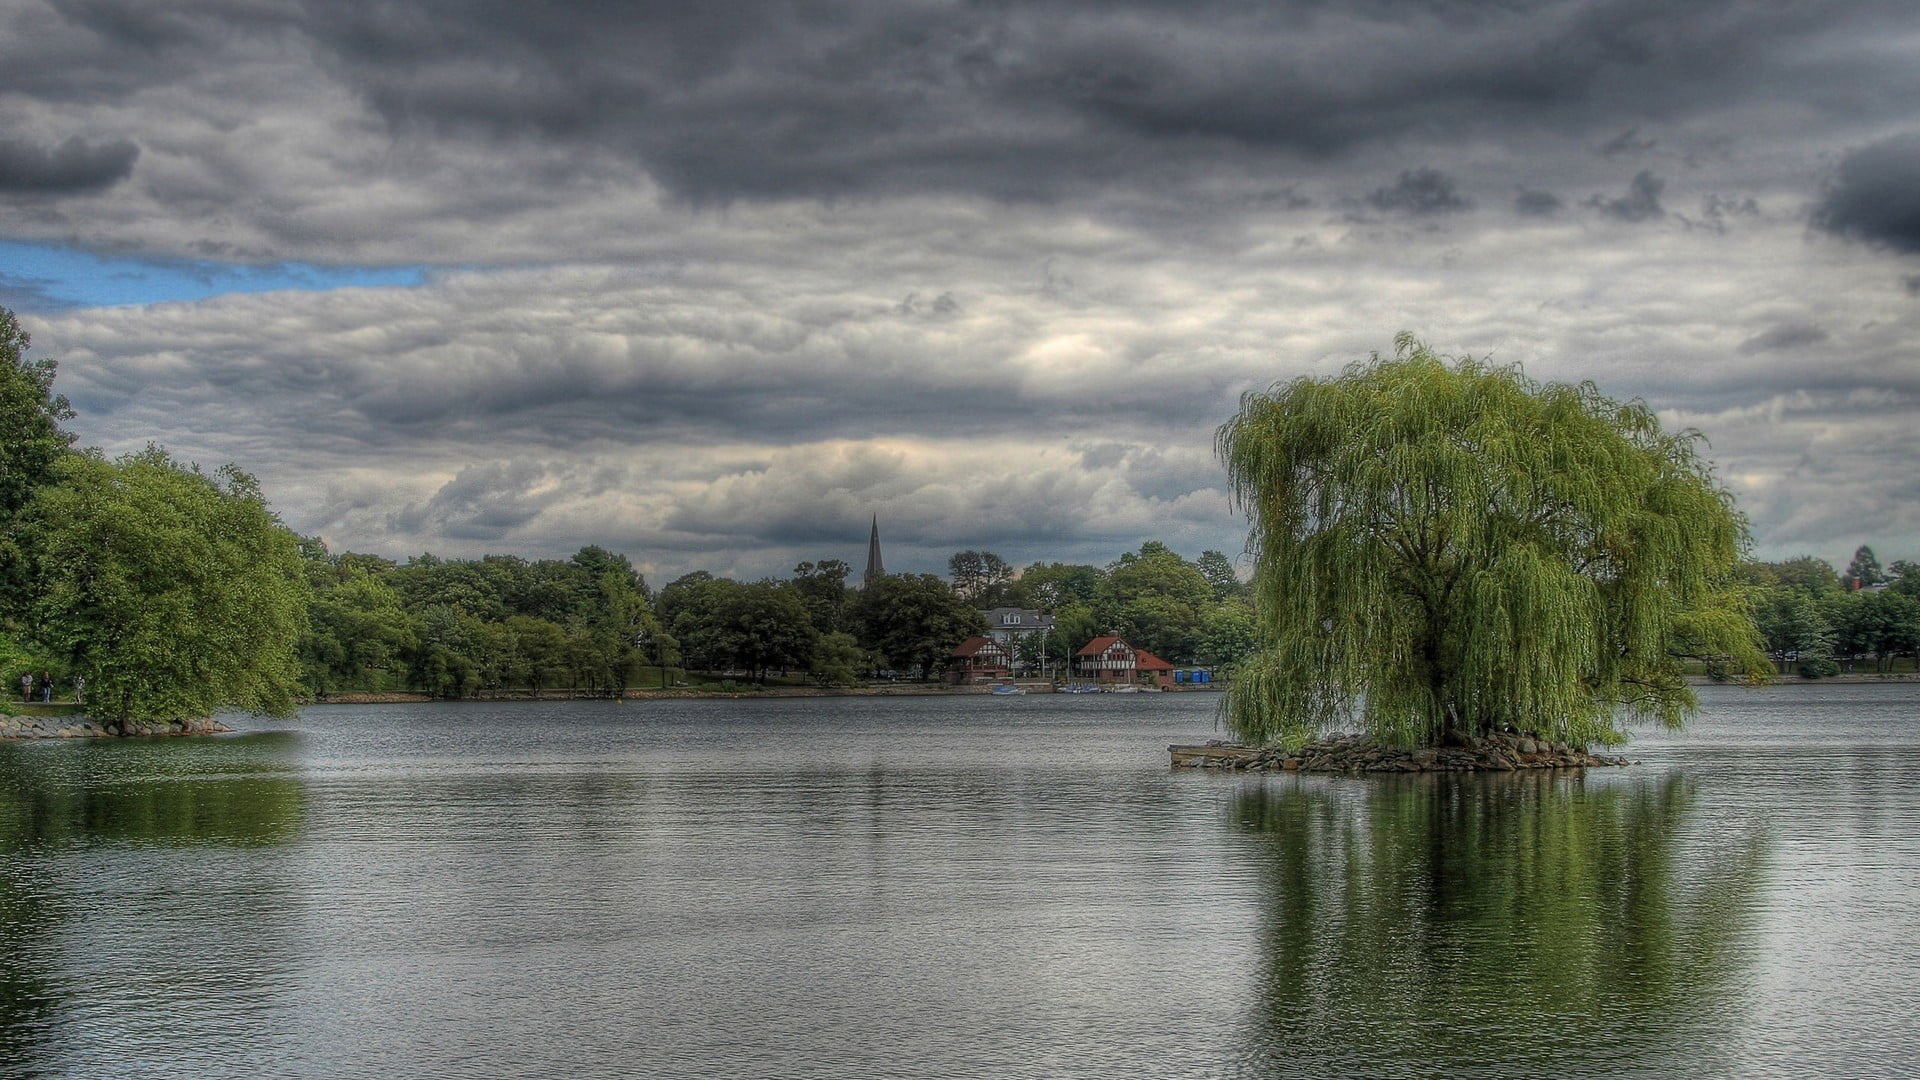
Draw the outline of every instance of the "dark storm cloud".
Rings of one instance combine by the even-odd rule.
[[[1542,190],[1523,189],[1514,198],[1514,209],[1523,216],[1536,217],[1551,216],[1558,213],[1564,205],[1560,197],[1551,192]]]
[[[1814,224],[1828,232],[1907,253],[1920,252],[1920,131],[1894,137],[1851,152],[1841,161],[1836,178],[1813,215]]]
[[[626,157],[687,201],[941,190],[1028,199],[1221,170],[1261,170],[1280,158],[1319,161],[1389,141],[1557,131],[1613,152],[1644,152],[1658,141],[1641,126],[1685,109],[1743,100],[1776,85],[1831,87],[1829,109],[1860,109],[1845,87],[1873,81],[1877,101],[1917,82],[1903,66],[1804,44],[1848,29],[1863,38],[1898,9],[1875,3],[1804,12],[1784,5],[1675,5],[1643,0],[1540,0],[1496,5],[1397,0],[1357,3],[1195,4],[955,3],[848,0],[801,5],[755,0],[711,4],[583,2],[552,6],[493,0],[453,4],[343,4],[310,0],[226,0],[209,4],[60,0],[19,20],[36,48],[0,46],[0,62],[15,87],[41,100],[118,101],[242,48],[309,55],[403,139],[568,145]]]
[[[1828,332],[1819,326],[1803,323],[1791,323],[1775,326],[1740,343],[1736,350],[1743,355],[1752,355],[1758,353],[1799,349],[1825,342],[1829,337]]]
[[[0,192],[63,194],[96,190],[113,185],[129,176],[140,149],[128,140],[112,140],[95,143],[73,136],[54,146],[43,146],[17,139],[0,139]]]
[[[1594,196],[1588,201],[1588,205],[1597,209],[1605,216],[1624,222],[1637,223],[1663,218],[1666,214],[1660,199],[1666,182],[1649,171],[1644,170],[1634,176],[1625,194],[1616,197]]]
[[[1418,215],[1431,215],[1463,211],[1471,207],[1471,203],[1457,192],[1452,178],[1430,166],[1401,172],[1395,184],[1372,191],[1366,198],[1367,204],[1377,210]]]
[[[1658,144],[1658,140],[1642,137],[1638,128],[1630,128],[1600,146],[1599,152],[1602,156],[1610,158],[1624,155],[1637,156],[1653,150]]]

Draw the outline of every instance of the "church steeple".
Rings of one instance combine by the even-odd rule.
[[[863,584],[870,584],[877,578],[885,574],[881,551],[876,514],[873,519],[872,528]]]

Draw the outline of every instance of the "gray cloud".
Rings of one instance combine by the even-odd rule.
[[[1799,86],[1800,110],[1868,119],[1851,88],[1872,84],[1885,101],[1920,83],[1909,69],[1862,47],[1809,49],[1808,42],[1868,43],[1902,18],[1898,6],[1866,3],[1817,12],[1771,6],[1711,11],[1631,0],[1552,0],[1510,5],[1437,5],[1424,0],[1181,5],[947,4],[841,0],[802,8],[756,0],[720,5],[577,3],[556,11],[500,0],[428,8],[234,0],[200,3],[27,0],[0,55],[18,92],[36,100],[122,108],[144,90],[191,91],[200,71],[220,70],[222,91],[275,97],[273,78],[301,56],[313,59],[318,105],[342,90],[378,119],[397,150],[381,164],[388,171],[426,164],[420,149],[459,143],[532,161],[535,148],[570,149],[550,184],[636,169],[683,201],[705,206],[736,200],[941,191],[1046,201],[1117,188],[1165,188],[1227,173],[1322,167],[1373,148],[1552,132],[1576,145],[1646,153],[1658,144],[1646,118],[1738,106]],[[185,134],[172,122],[153,126],[163,141]],[[254,138],[243,121],[227,129]]]
[[[1827,341],[1829,337],[1827,331],[1816,325],[1804,323],[1788,323],[1775,326],[1743,341],[1737,347],[1737,352],[1743,355],[1785,350],[1793,350]]]
[[[428,528],[454,539],[498,542],[534,519],[564,493],[561,485],[552,481],[548,467],[528,461],[478,463],[466,466],[442,486],[424,504],[412,503],[394,512],[392,522],[398,531],[415,532]]]
[[[1463,211],[1470,208],[1471,203],[1457,193],[1453,179],[1430,166],[1417,169],[1402,171],[1394,185],[1374,190],[1367,196],[1366,203],[1377,210],[1422,215],[1442,214]]]
[[[1839,165],[1837,176],[1813,214],[1814,225],[1832,233],[1907,253],[1920,252],[1920,133],[1907,133],[1849,152]]]
[[[1658,140],[1641,136],[1638,127],[1627,129],[1600,146],[1599,151],[1601,156],[1610,158],[1623,155],[1638,156],[1646,153],[1658,146]]]
[[[93,144],[75,135],[54,146],[43,146],[16,139],[0,139],[0,192],[25,193],[67,193],[93,191],[118,183],[129,175],[139,154],[138,146],[122,138]]]
[[[1597,209],[1605,216],[1624,222],[1637,223],[1660,219],[1666,215],[1660,197],[1666,182],[1644,169],[1633,177],[1625,194],[1616,197],[1594,196],[1586,204]]]
[[[1558,213],[1564,205],[1560,197],[1551,192],[1542,190],[1523,189],[1515,196],[1514,205],[1515,210],[1524,216],[1535,217],[1551,216]]]

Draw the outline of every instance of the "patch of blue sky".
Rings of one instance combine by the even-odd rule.
[[[326,291],[351,287],[410,287],[423,283],[428,270],[421,266],[373,267],[282,263],[253,265],[179,259],[153,259],[105,255],[57,246],[0,240],[0,305],[19,310],[56,310],[80,307],[140,305],[174,301],[194,301],[227,294],[284,291]]]

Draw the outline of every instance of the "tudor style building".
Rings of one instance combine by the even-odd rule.
[[[953,684],[986,683],[1011,678],[1011,657],[1007,648],[988,636],[973,636],[957,646],[950,655],[945,680]]]
[[[1167,686],[1173,682],[1173,665],[1142,648],[1132,646],[1119,636],[1110,634],[1094,638],[1074,655],[1073,670],[1076,678],[1103,684],[1134,684]]]

